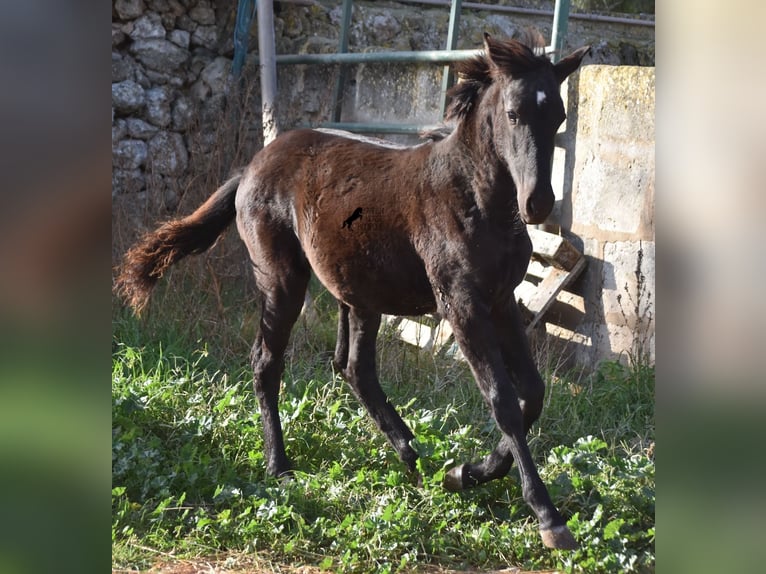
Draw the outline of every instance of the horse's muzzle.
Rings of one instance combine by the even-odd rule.
[[[551,212],[553,208],[555,200],[554,194],[552,189],[549,185],[547,189],[539,190],[535,190],[519,203],[521,219],[527,224],[539,224],[544,222]]]

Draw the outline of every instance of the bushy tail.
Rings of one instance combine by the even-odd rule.
[[[242,174],[240,170],[212,194],[200,207],[189,216],[167,222],[153,232],[147,234],[126,253],[120,266],[115,284],[115,291],[138,315],[145,306],[155,285],[169,267],[189,254],[200,254],[210,248],[235,217],[235,201],[236,193]]]

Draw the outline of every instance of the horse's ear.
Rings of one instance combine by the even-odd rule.
[[[490,73],[493,76],[512,75],[514,71],[514,64],[513,53],[509,48],[508,43],[503,43],[493,39],[489,33],[484,32],[484,50]]]
[[[554,65],[554,73],[559,83],[561,83],[580,66],[582,60],[585,55],[590,52],[590,45],[576,49],[573,53],[562,59]]]
[[[484,31],[483,36],[484,47],[486,51],[489,51],[489,44],[492,40],[491,36],[489,33],[485,32]]]
[[[487,59],[491,66],[493,65],[492,55],[491,54],[494,41],[489,33],[485,32],[483,34],[483,42],[485,55]]]

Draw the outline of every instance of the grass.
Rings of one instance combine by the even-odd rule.
[[[530,447],[552,496],[582,546],[577,552],[548,551],[541,545],[536,523],[522,499],[518,474],[460,494],[448,493],[440,486],[445,471],[455,464],[480,457],[493,447],[499,436],[465,365],[420,351],[383,335],[378,356],[384,388],[414,433],[425,485],[418,489],[366,413],[332,369],[329,359],[334,343],[335,316],[330,298],[317,291],[318,318],[300,320],[288,353],[280,406],[288,451],[298,471],[294,480],[281,483],[265,475],[259,412],[252,393],[247,353],[255,322],[255,303],[244,313],[223,294],[209,316],[204,305],[174,299],[161,289],[147,319],[138,320],[117,308],[114,321],[112,390],[113,446],[112,534],[113,568],[146,570],[161,557],[241,557],[265,564],[310,565],[341,572],[414,571],[426,564],[447,568],[554,568],[576,572],[649,572],[654,570],[654,369],[644,365],[603,364],[594,374],[576,376],[548,367],[544,375],[549,384],[544,414],[530,434]]]

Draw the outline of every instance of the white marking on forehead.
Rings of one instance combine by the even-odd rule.
[[[540,90],[538,90],[536,95],[537,101],[538,106],[540,106],[546,101],[547,97],[546,93],[544,91]]]

